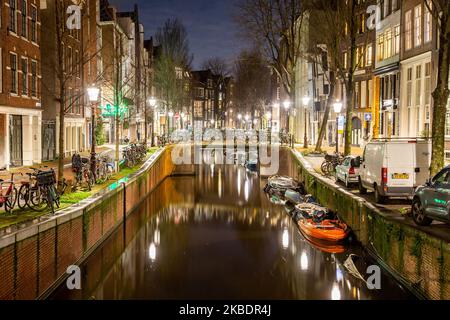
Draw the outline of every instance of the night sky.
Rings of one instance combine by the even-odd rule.
[[[158,27],[162,26],[167,18],[179,18],[183,23],[187,29],[191,51],[194,55],[193,68],[200,68],[204,60],[208,58],[217,56],[226,59],[229,63],[235,57],[244,46],[241,39],[237,37],[237,28],[233,22],[234,0],[130,0],[109,0],[110,4],[115,6],[121,11],[132,11],[134,3],[138,4],[140,12],[140,18],[145,27],[145,34],[147,39],[154,35]]]

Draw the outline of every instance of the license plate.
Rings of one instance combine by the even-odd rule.
[[[409,174],[401,174],[395,173],[397,174],[393,174],[392,177],[394,179],[402,180],[406,180],[409,179]]]

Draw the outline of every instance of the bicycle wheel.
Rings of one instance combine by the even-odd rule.
[[[6,196],[5,203],[5,211],[8,213],[12,213],[10,212],[14,209],[17,199],[17,197],[18,193],[16,188],[14,187],[13,187],[10,194]]]
[[[19,190],[18,195],[17,202],[18,206],[21,210],[25,210],[28,206],[29,199],[30,195],[30,186],[28,185],[22,185]]]
[[[53,196],[50,190],[50,187],[46,187],[44,190],[45,198],[47,199],[47,203],[48,207],[52,210],[51,211],[53,215],[55,212],[53,197]]]
[[[323,163],[321,167],[321,170],[324,175],[328,175],[328,164],[330,164],[327,161],[323,162]]]
[[[30,191],[28,206],[33,210],[39,212],[40,212],[44,211],[47,207],[47,200],[44,196],[44,193],[40,186],[35,188],[31,188]]]
[[[54,185],[53,185],[49,187],[49,191],[51,195],[53,202],[56,206],[58,208],[60,208],[60,195],[58,191],[55,187]]]
[[[327,175],[330,175],[334,173],[335,172],[335,168],[336,168],[334,163],[330,162],[329,161],[327,168]]]

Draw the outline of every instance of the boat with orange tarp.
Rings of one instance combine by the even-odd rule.
[[[319,239],[331,242],[338,242],[344,240],[349,236],[350,230],[346,224],[338,220],[324,220],[321,222],[316,222],[312,219],[299,219],[298,224],[300,229],[305,236],[317,239]]]

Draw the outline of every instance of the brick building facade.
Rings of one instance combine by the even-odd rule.
[[[0,168],[12,166],[31,165],[41,162],[41,120],[42,116],[41,99],[41,32],[40,3],[36,0],[0,0]]]

